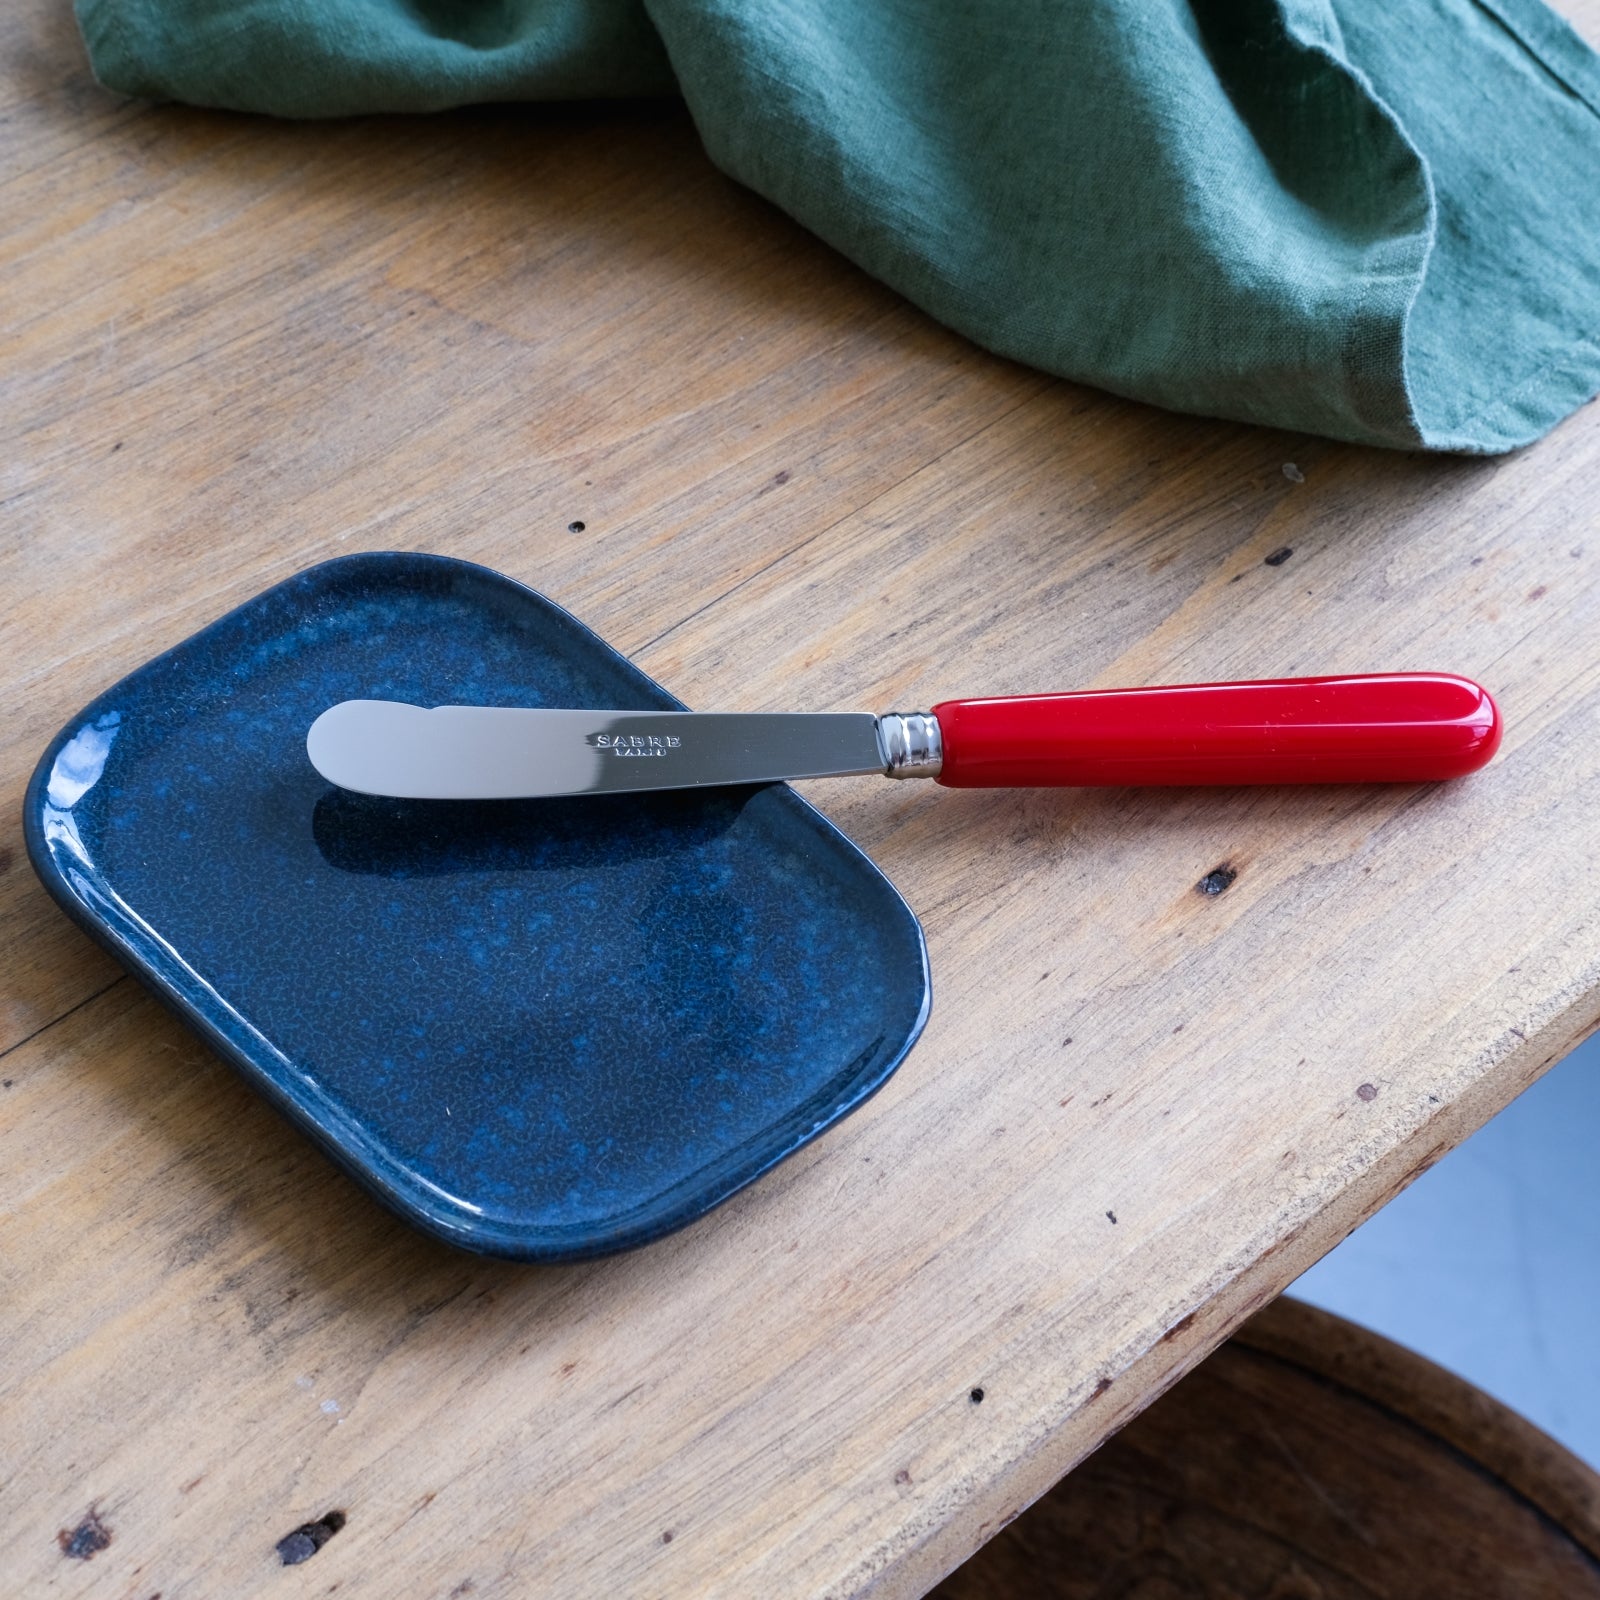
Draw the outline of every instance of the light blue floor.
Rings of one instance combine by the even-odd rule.
[[[1600,1035],[1596,1035],[1298,1280],[1289,1292],[1401,1342],[1462,1375],[1526,1416],[1600,1469]]]

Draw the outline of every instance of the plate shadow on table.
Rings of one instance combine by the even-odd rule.
[[[1189,890],[1220,869],[1227,882],[1214,879],[1199,892],[1215,896],[1232,887],[1248,867],[1276,847],[1319,836],[1336,827],[1376,831],[1417,807],[1453,808],[1469,801],[1476,778],[1449,784],[1357,785],[1136,789],[1123,788],[997,791],[944,791],[905,826],[873,841],[874,858],[892,876],[906,885],[914,881],[918,854],[933,842],[972,850],[977,860],[1015,859],[1018,849],[1036,852],[1043,861],[1071,853],[1091,875],[1100,857],[1107,864],[1132,841],[1170,846],[1175,892]]]

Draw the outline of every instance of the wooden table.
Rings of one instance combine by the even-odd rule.
[[[1359,1222],[1563,1054],[1600,1016],[1600,408],[1508,461],[1413,458],[1161,413],[1008,365],[950,335],[710,168],[677,107],[510,109],[316,127],[116,102],[93,87],[63,4],[24,0],[0,17],[6,171],[0,367],[4,978],[0,1072],[0,1536],[8,1594],[112,1596],[909,1596],[921,1593]],[[1510,726],[1503,755],[1479,777],[1444,788],[989,794],[857,781],[814,792],[896,881],[927,925],[936,1002],[925,1040],[867,1108],[714,1215],[655,1247],[587,1267],[543,1271],[463,1257],[406,1230],[335,1172],[50,906],[24,861],[16,821],[23,782],[46,740],[94,691],[269,583],[337,552],[424,548],[481,560],[550,593],[695,706],[853,708],[925,705],[949,694],[1369,669],[1453,668],[1494,686]],[[334,1509],[348,1520],[306,1564],[285,1570],[277,1541]],[[1592,39],[1600,2],[1570,0]]]

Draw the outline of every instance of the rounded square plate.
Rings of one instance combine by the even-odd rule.
[[[881,1086],[920,1034],[930,1006],[926,953],[917,919],[872,862],[787,786],[474,804],[377,800],[330,788],[307,762],[304,733],[319,712],[341,699],[682,709],[664,690],[548,599],[488,569],[438,556],[371,552],[318,565],[267,591],[131,674],[76,716],[44,755],[26,794],[29,856],[56,900],[360,1181],[409,1221],[467,1249],[529,1260],[579,1259],[639,1245],[694,1220],[829,1127]]]

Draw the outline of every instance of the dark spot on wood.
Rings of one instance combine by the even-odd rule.
[[[1174,1035],[1183,1031],[1185,1024],[1181,1022],[1175,1026],[1172,1031]]]
[[[586,523],[581,520],[574,520],[568,524],[568,531],[575,534],[584,532],[586,529]]]
[[[1274,567],[1278,567],[1286,563],[1294,553],[1292,547],[1283,546],[1264,557],[1264,564]]]
[[[773,482],[779,485],[786,484],[790,479],[790,472],[786,469],[779,471],[775,476]]]
[[[674,1531],[669,1529],[663,1531],[661,1535],[661,1543],[665,1545],[671,1543],[674,1537]]]
[[[1214,897],[1223,893],[1237,880],[1238,872],[1227,863],[1223,863],[1214,868],[1202,877],[1195,885],[1196,891],[1202,895]]]
[[[910,1483],[911,1479],[911,1475],[908,1469],[902,1468],[895,1475],[894,1482],[898,1485],[906,1485]]]
[[[1102,1376],[1097,1382],[1090,1398],[1098,1398],[1110,1389],[1113,1385],[1113,1380],[1108,1377]]]
[[[1115,1226],[1117,1223],[1117,1218],[1113,1210],[1107,1210],[1105,1214],[1109,1222]]]
[[[1115,1090],[1108,1092],[1104,1095],[1090,1103],[1090,1109],[1096,1109],[1109,1101],[1114,1096]]]
[[[123,441],[117,441],[112,445],[111,453],[119,452],[123,447]]]
[[[1240,582],[1244,574],[1240,573],[1235,575],[1229,580],[1230,584]]]
[[[15,862],[15,853],[10,847],[0,846],[0,875],[9,872]]]
[[[1528,601],[1535,601],[1541,598],[1548,593],[1548,587],[1542,584],[1536,586],[1528,592],[1527,597]]]
[[[1191,1312],[1174,1324],[1162,1337],[1161,1343],[1169,1342],[1182,1336],[1194,1324],[1196,1313]]]
[[[1068,1036],[1063,1039],[1062,1044],[1063,1049],[1073,1043],[1073,1036]]]
[[[1376,1086],[1370,1083],[1364,1083],[1356,1089],[1356,1096],[1364,1102],[1371,1102],[1377,1098],[1379,1092]]]
[[[578,1362],[574,1360],[564,1363],[559,1370],[562,1377],[570,1376],[577,1368]]]
[[[7,1089],[8,1089],[14,1086],[14,1079],[9,1079],[0,1080],[0,1085]]]
[[[306,1525],[303,1529],[295,1531],[278,1542],[276,1549],[284,1566],[299,1564],[308,1559],[317,1552],[318,1546],[307,1530],[312,1525]]]
[[[236,1206],[230,1204],[223,1207],[177,1239],[168,1251],[168,1259],[174,1269],[197,1263],[214,1252],[231,1233],[236,1221]],[[223,1294],[230,1298],[243,1287],[243,1280],[230,1275],[219,1286]],[[272,1317],[269,1311],[262,1326],[270,1324]]]
[[[181,1487],[180,1492],[186,1494],[191,1492],[203,1479],[204,1473],[192,1479]]]
[[[346,1525],[346,1514],[339,1510],[331,1510],[314,1521],[303,1524],[277,1542],[276,1550],[284,1566],[296,1565],[310,1559],[338,1532]]]
[[[1050,971],[1047,970],[1041,974],[1039,980],[1041,982],[1046,980],[1050,975]]]
[[[1476,566],[1483,564],[1484,557],[1480,555],[1472,557],[1469,565]]]
[[[450,1592],[448,1600],[460,1600],[460,1597],[473,1593],[476,1587],[475,1580],[469,1577],[463,1580],[454,1588]]]
[[[58,1531],[57,1540],[64,1556],[71,1559],[88,1561],[112,1543],[112,1532],[99,1515],[97,1506],[91,1505],[83,1520],[72,1530],[62,1529]]]
[[[981,1387],[973,1387],[969,1394],[969,1399],[972,1404],[976,1405],[982,1403],[985,1397],[985,1390]]]

